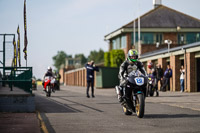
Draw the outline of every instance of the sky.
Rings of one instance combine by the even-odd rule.
[[[135,19],[136,18],[153,9],[153,0],[26,0],[27,24],[27,35],[28,39],[27,54],[27,65],[33,67],[33,75],[37,78],[42,78],[47,69],[48,66],[54,67],[52,57],[56,55],[58,51],[64,51],[68,55],[83,54],[87,57],[90,53],[90,51],[101,49],[108,52],[108,43],[104,40],[104,36],[110,33]],[[22,66],[26,66],[26,63],[23,57],[25,55],[22,51],[24,47],[24,25],[23,14],[24,0],[0,0],[0,34],[16,34],[17,39],[17,27],[20,27],[21,50],[21,62]],[[200,8],[199,10],[200,0],[162,0],[162,4],[176,10],[199,19],[200,19]],[[0,44],[0,52],[2,49],[2,44]],[[2,53],[0,53],[0,61],[2,58]],[[2,38],[0,38],[0,43],[2,43]]]

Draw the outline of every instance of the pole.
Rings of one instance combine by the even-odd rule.
[[[133,35],[134,39],[133,37],[134,41],[133,43],[134,43],[133,45],[135,46],[135,20],[134,20],[133,24],[134,36]]]
[[[141,45],[140,42],[141,44],[140,39],[140,18],[139,11],[140,5],[138,0],[138,47],[139,57],[140,59],[141,51]]]
[[[4,36],[3,45],[3,69],[4,67],[3,72],[3,76],[5,79],[5,38],[6,34],[2,35]]]
[[[169,54],[170,45],[169,40],[168,43],[168,52]]]
[[[186,65],[185,68],[185,83],[186,85],[185,90],[187,90],[187,62],[186,53],[186,49],[184,49],[184,56],[185,60],[184,58],[185,62],[184,64]]]

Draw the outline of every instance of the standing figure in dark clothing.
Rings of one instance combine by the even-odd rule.
[[[162,89],[162,91],[166,91],[166,87],[168,84],[168,90],[170,90],[170,86],[169,81],[171,76],[172,78],[172,70],[168,64],[167,67],[167,68],[164,73],[163,82],[163,86],[161,87]]]
[[[89,99],[90,98],[89,91],[89,87],[91,86],[92,97],[94,98],[95,97],[94,94],[94,71],[99,71],[99,68],[95,66],[94,61],[92,61],[88,62],[85,66],[87,71],[87,86],[86,95]]]
[[[160,80],[160,84],[162,87],[163,74],[163,69],[162,69],[160,64],[158,64],[157,71],[157,85]],[[161,89],[160,88],[160,90],[161,90]]]

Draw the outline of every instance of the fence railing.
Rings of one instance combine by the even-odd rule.
[[[25,91],[32,94],[32,89],[31,91],[32,85],[32,67],[0,67],[0,71],[1,70],[5,71],[5,75],[2,75],[2,78],[0,78],[0,82],[2,83],[2,86],[10,85],[9,86],[12,92],[13,90],[13,86],[17,87],[24,90]]]

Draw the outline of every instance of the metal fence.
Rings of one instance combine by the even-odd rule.
[[[15,86],[21,89],[23,89],[23,90],[32,94],[32,67],[0,67],[0,71],[2,69],[4,69],[5,73],[6,74],[2,76],[2,80],[1,78],[0,81],[2,84],[2,86],[7,86],[7,84],[10,88],[12,92],[13,90],[13,86]]]

